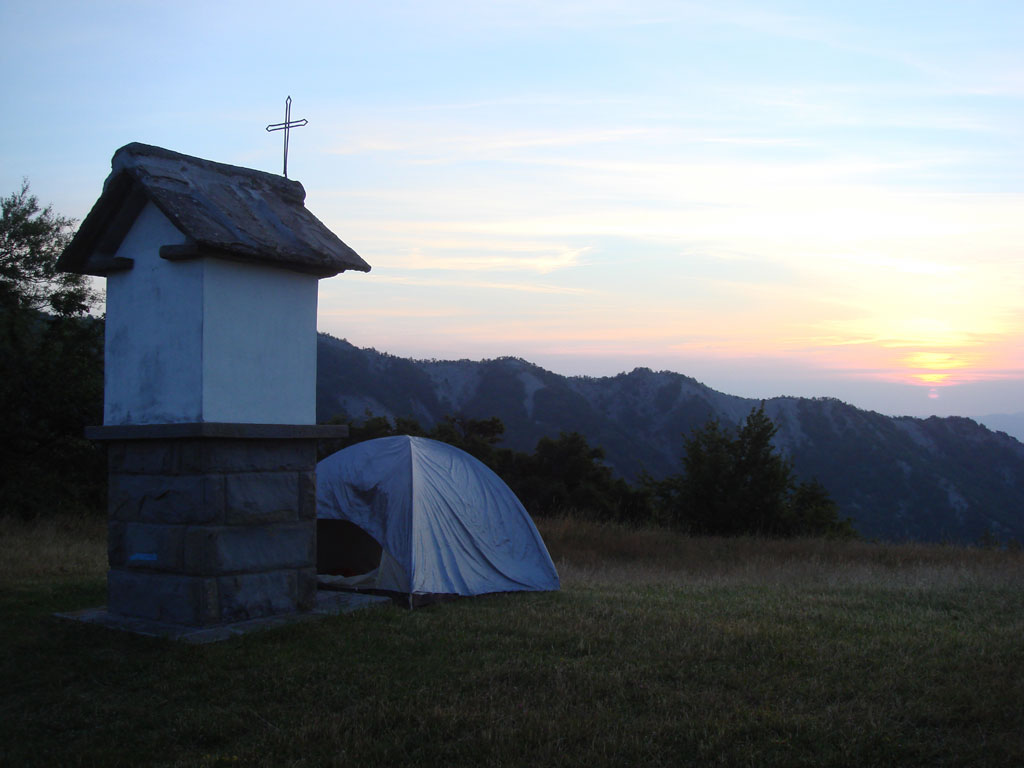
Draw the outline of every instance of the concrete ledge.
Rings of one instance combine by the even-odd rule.
[[[316,464],[316,441],[307,439],[247,439],[182,437],[171,439],[108,440],[108,468],[111,474],[141,474],[158,476],[177,475],[218,474],[248,472],[312,471]]]
[[[85,438],[96,441],[198,438],[262,439],[330,439],[348,437],[348,425],[309,425],[194,422],[187,423],[89,426],[85,428]]]
[[[257,631],[266,630],[332,615],[338,615],[373,606],[378,606],[390,603],[390,598],[365,594],[318,591],[316,597],[316,603],[312,611],[273,616],[210,627],[196,627],[122,616],[110,613],[103,607],[53,614],[59,618],[102,626],[143,636],[167,639],[194,644],[203,644],[220,641]]]

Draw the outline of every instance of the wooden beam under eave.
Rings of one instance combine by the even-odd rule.
[[[110,273],[131,270],[134,265],[134,259],[126,257],[114,256],[99,254],[91,257],[87,260],[82,271],[83,273],[98,276],[105,276]]]

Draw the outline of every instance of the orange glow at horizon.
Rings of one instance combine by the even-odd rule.
[[[904,363],[911,368],[923,368],[933,370],[947,370],[964,368],[968,366],[968,362],[947,352],[917,352],[903,359]]]
[[[910,377],[917,380],[921,383],[931,386],[950,385],[956,383],[949,381],[951,375],[943,373],[923,373],[921,374],[914,374]]]
[[[969,362],[948,352],[917,352],[902,359],[902,363],[911,371],[922,371],[908,374],[910,381],[932,387],[945,386],[953,386],[961,382],[961,378],[955,378],[949,371],[962,371],[969,367]]]

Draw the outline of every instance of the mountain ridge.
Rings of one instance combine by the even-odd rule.
[[[993,431],[998,431],[1005,432],[1024,444],[1024,412],[1019,412],[1015,413],[1010,413],[988,414],[978,417],[976,421]]]
[[[506,357],[480,361],[412,360],[352,345],[321,333],[318,344],[317,420],[338,416],[358,420],[368,413],[391,418],[412,417],[428,428],[450,413],[472,418],[500,417],[506,427],[504,447],[532,453],[539,438],[574,431],[605,451],[607,466],[632,483],[645,473],[657,478],[680,472],[684,435],[714,418],[736,426],[763,401],[720,393],[684,374],[640,368],[611,377],[561,376],[520,358]],[[792,460],[798,479],[820,479],[861,534],[870,538],[971,542],[983,537],[1024,540],[1024,445],[1004,432],[994,432],[972,420],[960,417],[891,417],[857,408],[834,398],[777,397],[764,400],[765,411],[778,427],[775,446]]]

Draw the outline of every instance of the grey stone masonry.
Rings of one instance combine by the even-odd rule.
[[[337,429],[298,426],[290,438],[286,426],[222,436],[214,430],[197,435],[181,430],[160,429],[159,425],[149,430],[97,429],[89,436],[108,440],[109,488],[109,535],[108,610],[111,614],[172,624],[202,627],[308,610],[315,604],[316,502],[316,437],[336,437]]]

